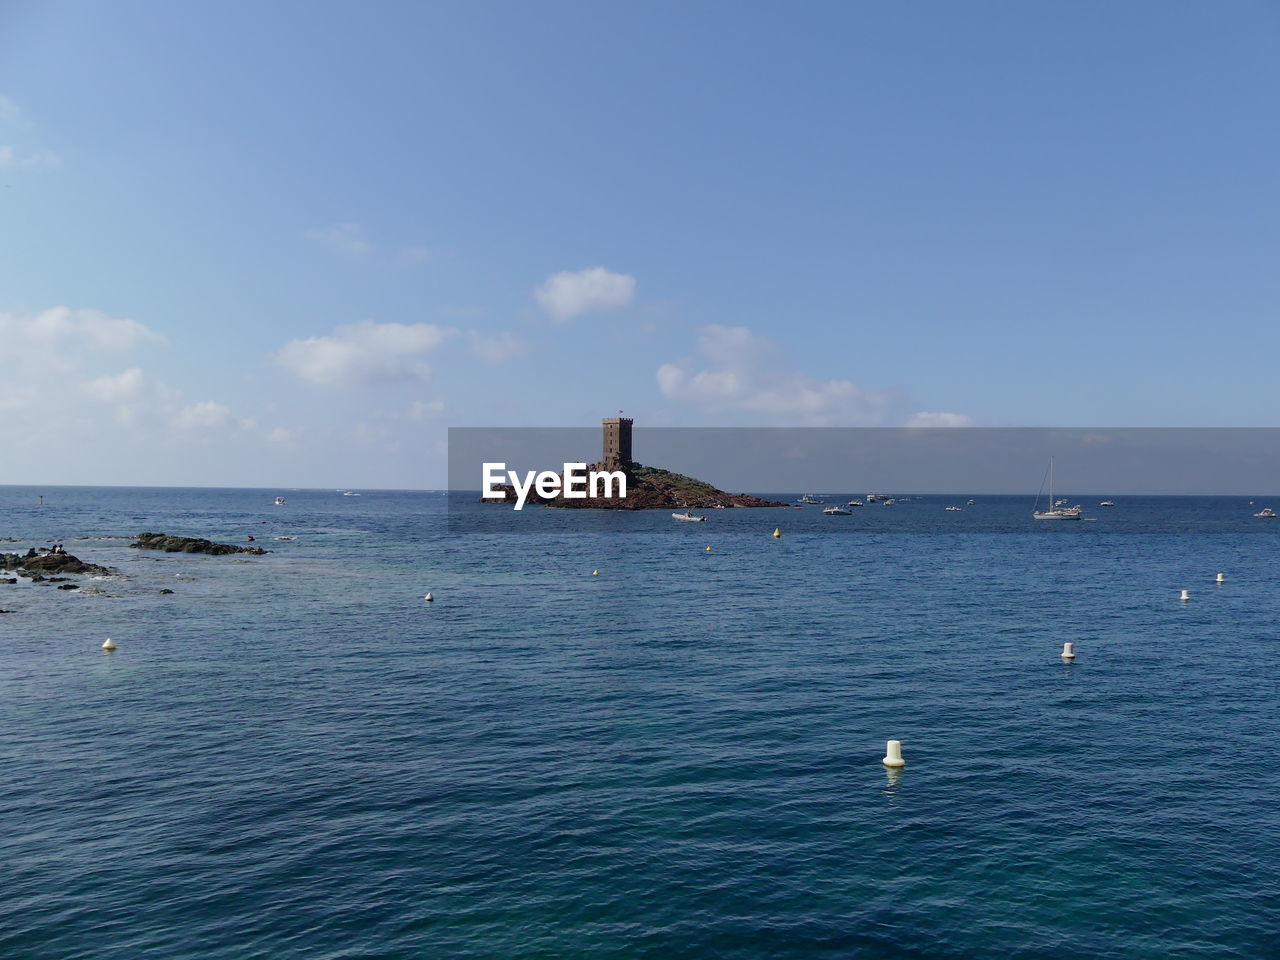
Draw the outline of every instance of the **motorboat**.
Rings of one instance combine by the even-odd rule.
[[[684,513],[672,513],[672,518],[677,521],[686,522],[706,522],[706,517],[693,515],[687,511]]]
[[[803,497],[799,498],[797,502],[803,504],[810,504],[817,505],[824,504],[825,500],[816,497],[812,494],[807,493]]]
[[[849,501],[845,506],[852,507],[861,507],[865,505],[863,501],[855,499]]]
[[[1263,508],[1262,510],[1252,515],[1257,518],[1276,518],[1277,516],[1276,512],[1271,508]]]
[[[884,501],[891,499],[885,495],[873,493],[868,493],[865,498],[868,503]]]
[[[822,513],[825,515],[851,515],[851,510],[838,505],[832,505],[834,506],[825,507]]]
[[[1099,503],[1099,506],[1106,507],[1112,507],[1116,505],[1115,501],[1109,500],[1104,500]]]
[[[961,512],[962,508],[958,506],[948,506],[944,509],[949,512]]]
[[[286,504],[286,499],[282,496],[277,496],[274,501],[275,505],[280,506]]]

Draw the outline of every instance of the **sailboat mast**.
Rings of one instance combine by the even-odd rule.
[[[1055,503],[1053,491],[1054,459],[1055,458],[1051,457],[1049,475],[1049,495],[1048,493],[1049,510],[1055,509]]]

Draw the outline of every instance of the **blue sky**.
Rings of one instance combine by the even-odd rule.
[[[1280,409],[1273,373],[1280,348],[1275,101],[1280,10],[1264,3],[690,4],[191,4],[0,3],[0,481],[431,487],[443,484],[446,426],[587,425],[620,408],[650,425],[1275,425]]]

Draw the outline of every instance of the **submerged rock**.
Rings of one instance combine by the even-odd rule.
[[[158,533],[142,532],[137,541],[129,545],[133,548],[155,550],[173,553],[197,553],[213,555],[242,554],[262,555],[271,552],[260,548],[216,543],[206,539],[174,536]]]

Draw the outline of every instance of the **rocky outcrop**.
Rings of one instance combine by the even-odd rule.
[[[174,536],[157,533],[144,532],[139,534],[137,542],[130,544],[132,548],[162,551],[172,553],[196,553],[214,555],[243,554],[262,555],[271,552],[260,548],[216,543],[206,539]]]
[[[624,471],[627,477],[627,496],[623,498],[599,498],[569,499],[561,495],[551,498],[540,498],[532,489],[526,503],[537,503],[550,507],[573,509],[604,509],[621,510],[743,508],[782,507],[786,504],[745,494],[732,494],[718,489],[706,482],[659,468],[633,464]],[[516,502],[518,496],[510,485],[498,488],[505,492],[505,500],[489,499],[489,503]],[[588,470],[607,469],[601,464],[593,464]]]
[[[0,568],[16,570],[24,575],[43,578],[43,574],[90,574],[105,575],[113,573],[110,569],[96,564],[85,562],[70,554],[59,553],[36,554],[30,550],[25,557],[14,554],[0,554]]]

